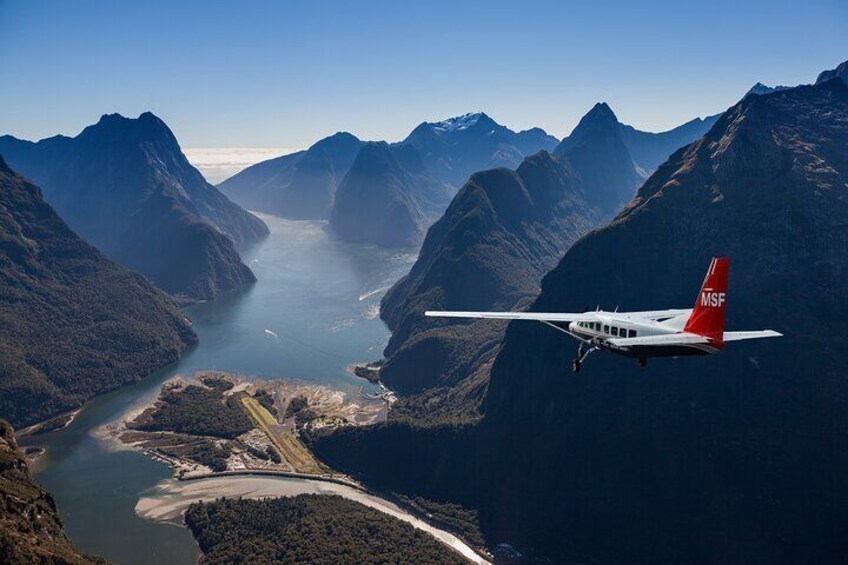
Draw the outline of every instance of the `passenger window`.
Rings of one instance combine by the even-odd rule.
[[[618,328],[616,327],[611,327],[611,332],[613,336],[618,336]]]
[[[634,330],[629,330],[629,337],[632,338],[637,336],[637,332]]]
[[[608,334],[610,333],[609,327],[608,325],[604,325],[603,328],[603,333]]]

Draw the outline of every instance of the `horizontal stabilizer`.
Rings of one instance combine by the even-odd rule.
[[[725,342],[732,341],[777,337],[782,337],[783,334],[772,330],[761,330],[757,331],[743,331],[723,332],[723,339]]]

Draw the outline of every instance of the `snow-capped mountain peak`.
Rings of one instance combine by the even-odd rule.
[[[475,125],[484,114],[481,112],[474,112],[451,118],[433,124],[433,130],[441,132],[448,132],[465,130]]]

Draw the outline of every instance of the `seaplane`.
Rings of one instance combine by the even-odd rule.
[[[721,351],[726,343],[754,339],[781,337],[782,333],[772,330],[738,331],[724,331],[729,261],[728,257],[712,258],[694,308],[631,312],[597,310],[579,313],[431,311],[424,312],[426,316],[437,317],[532,321],[540,322],[574,338],[580,343],[572,367],[573,372],[578,373],[588,354],[601,350],[636,359],[641,367],[645,367],[650,357],[672,357],[715,354]]]

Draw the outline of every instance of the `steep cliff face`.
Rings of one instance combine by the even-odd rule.
[[[128,271],[110,261],[76,235],[43,200],[39,189],[12,171],[0,157],[0,416],[19,426],[32,423],[79,406],[86,398],[138,380],[162,366],[176,360],[185,348],[197,341],[187,320],[169,298],[139,275]]]
[[[206,182],[184,157],[174,136],[162,121],[149,112],[133,120],[115,114],[106,116],[74,138],[59,136],[33,143],[6,136],[0,138],[0,152],[14,168],[33,180],[44,190],[45,197],[72,228],[107,255],[125,266],[139,271],[168,292],[196,299],[212,298],[218,293],[255,280],[252,273],[240,260],[233,244],[250,243],[268,234],[267,228],[259,219],[243,210]]]
[[[365,142],[348,133],[339,132],[316,143],[307,150],[265,161],[249,167],[220,184],[219,188],[237,203],[247,208],[293,219],[328,219],[334,203],[336,190]]]
[[[65,533],[53,497],[34,481],[14,438],[14,432],[9,424],[0,419],[0,561],[10,565],[39,563],[44,564],[70,564],[106,563],[103,560],[82,554],[75,549]]]
[[[621,125],[612,111],[606,103],[597,103],[580,121],[572,133],[559,144],[554,151],[554,155],[569,162],[580,178],[585,190],[590,194],[603,211],[609,214],[615,213],[620,206],[631,198],[644,178],[637,169],[632,157],[623,139]]]
[[[780,341],[740,344],[712,357],[652,361],[644,371],[625,359],[596,355],[577,378],[566,371],[575,346],[541,325],[512,323],[492,369],[482,432],[491,448],[510,455],[494,467],[493,484],[511,486],[491,492],[492,530],[570,561],[628,562],[838,562],[845,556],[841,534],[848,494],[848,411],[848,337],[837,329],[848,314],[848,160],[848,88],[839,80],[747,98],[726,112],[703,139],[675,153],[641,188],[636,198],[610,225],[579,240],[545,279],[532,311],[573,311],[587,304],[630,310],[690,306],[710,256],[730,256],[728,329],[774,327],[787,333]]]
[[[505,328],[501,325],[488,323],[462,324],[424,317],[424,311],[430,309],[509,309],[534,296],[542,275],[553,266],[570,244],[597,224],[603,215],[591,205],[575,174],[545,151],[525,160],[517,170],[497,169],[475,174],[454,199],[442,218],[431,228],[413,270],[387,293],[381,304],[381,315],[394,333],[385,351],[387,362],[381,372],[382,380],[403,394],[416,393],[435,386],[451,386],[479,370],[494,353]],[[479,395],[486,388],[477,386],[474,391]]]
[[[384,142],[371,142],[363,147],[338,189],[329,225],[340,238],[346,241],[358,243],[370,243],[384,247],[409,247],[419,244],[428,226],[438,214],[442,212],[450,199],[450,189],[432,177],[422,162],[415,148],[406,144],[390,145]]]

